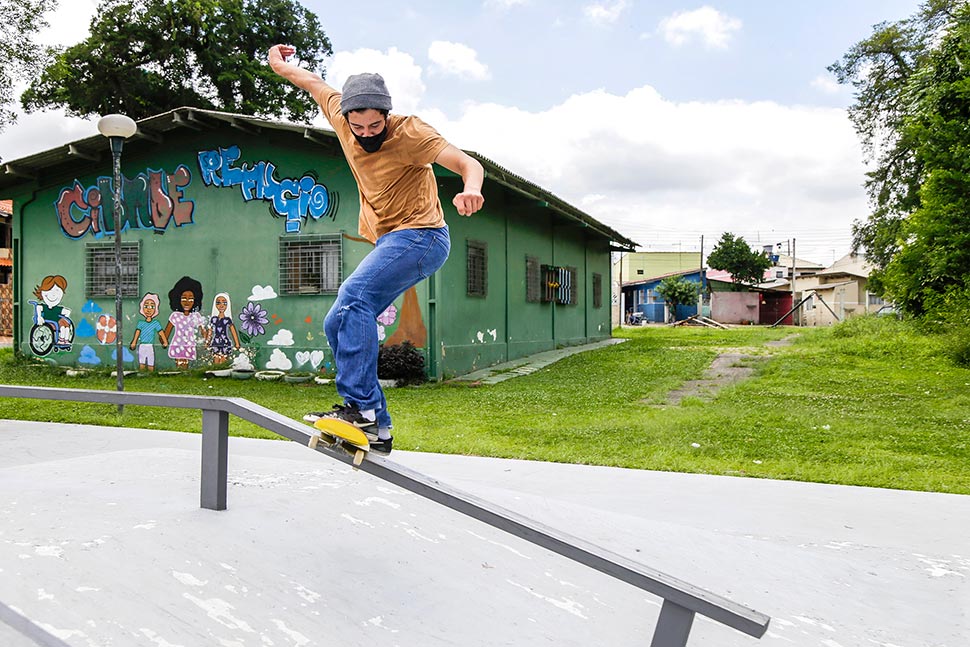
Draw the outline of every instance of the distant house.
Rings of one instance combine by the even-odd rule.
[[[614,302],[613,322],[618,325],[624,315],[637,308],[641,303],[649,303],[648,299],[638,302],[632,300],[636,286],[641,286],[653,279],[694,271],[698,273],[697,281],[700,281],[699,273],[702,266],[702,258],[700,252],[638,252],[621,254],[613,266],[613,284],[616,294],[623,296]]]
[[[692,270],[670,273],[648,278],[644,280],[631,282],[624,285],[624,301],[627,305],[627,311],[640,313],[644,321],[656,323],[664,323],[672,319],[679,320],[698,314],[698,303],[686,304],[677,304],[675,312],[671,312],[670,306],[658,291],[659,285],[667,278],[679,277],[698,285],[698,299],[705,290],[702,272],[699,267]]]
[[[834,264],[818,273],[798,288],[806,295],[811,289],[812,295],[802,308],[803,324],[812,326],[829,325],[836,322],[836,317],[841,320],[857,315],[874,313],[887,304],[884,300],[868,291],[868,277],[872,268],[863,255],[850,253],[838,260]]]

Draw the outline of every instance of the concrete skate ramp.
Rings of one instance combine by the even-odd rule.
[[[229,475],[233,506],[229,513],[197,508],[200,437],[192,434],[10,422],[0,427],[0,486],[3,492],[0,600],[42,630],[69,645],[414,645],[536,645],[647,644],[657,621],[660,599],[335,461],[328,461],[292,443],[231,438]],[[716,623],[706,623],[692,637],[703,645],[706,629],[756,642]]]
[[[695,614],[701,614],[754,637],[761,637],[767,629],[769,617],[732,601],[557,530],[547,527],[500,506],[494,505],[371,454],[360,469],[391,483],[541,547],[658,596],[663,600],[651,643],[653,647],[684,647],[689,639]],[[0,385],[0,396],[101,403],[126,404],[200,409],[202,416],[201,463],[201,504],[204,509],[223,510],[227,507],[228,471],[228,415],[233,414],[304,445],[310,440],[309,428],[264,407],[239,398],[217,398],[201,396]],[[311,446],[335,459],[350,462],[349,457],[342,451],[312,442]]]

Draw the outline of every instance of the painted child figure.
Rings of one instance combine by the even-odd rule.
[[[164,339],[168,340],[168,356],[174,360],[179,370],[185,370],[191,361],[196,360],[196,342],[198,337],[205,338],[205,318],[200,312],[203,295],[201,282],[184,275],[168,293],[170,307],[173,311],[163,332]]]
[[[140,370],[154,371],[155,363],[154,342],[157,335],[163,346],[167,345],[167,340],[161,324],[156,318],[160,305],[160,297],[156,294],[146,292],[140,303],[140,312],[145,319],[138,322],[135,332],[130,345],[131,350],[135,350],[137,345],[137,354]]]
[[[42,302],[37,304],[36,309],[37,318],[41,321],[57,322],[58,336],[57,344],[61,346],[69,346],[72,340],[72,325],[69,319],[71,309],[59,305],[64,295],[67,285],[66,279],[60,275],[49,275],[44,278],[39,286],[36,286],[33,294]]]
[[[228,361],[230,354],[240,346],[238,335],[232,319],[231,302],[228,294],[223,292],[215,296],[207,334],[208,345],[213,354],[213,363],[222,364]]]

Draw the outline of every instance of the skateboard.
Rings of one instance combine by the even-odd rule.
[[[360,429],[349,423],[331,418],[320,418],[312,424],[317,431],[311,435],[308,446],[314,450],[320,441],[333,448],[340,448],[353,456],[353,464],[355,468],[360,465],[369,449],[369,442],[366,436]]]

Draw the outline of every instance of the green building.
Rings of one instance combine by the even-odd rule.
[[[372,246],[357,234],[358,191],[333,133],[328,130],[226,113],[183,108],[138,121],[138,133],[126,142],[122,159],[121,216],[122,338],[126,368],[137,368],[141,347],[130,348],[138,324],[148,322],[140,308],[146,294],[159,295],[158,321],[163,328],[178,307],[185,276],[199,289],[202,323],[197,326],[191,368],[224,365],[325,373],[333,369],[322,322],[339,286]],[[451,257],[437,274],[406,293],[378,319],[385,345],[409,341],[425,352],[430,378],[442,379],[541,351],[610,337],[610,251],[634,249],[635,243],[558,198],[472,152],[486,168],[485,209],[469,219],[456,215],[449,198],[460,190],[460,178],[435,166],[452,242]],[[115,294],[117,289],[111,158],[106,139],[98,135],[1,165],[0,198],[13,200],[14,344],[18,353],[42,357],[57,364],[112,367],[116,360]],[[207,341],[218,294],[235,331],[229,352],[221,352]],[[163,371],[177,366],[157,335],[152,348],[156,368]]]

